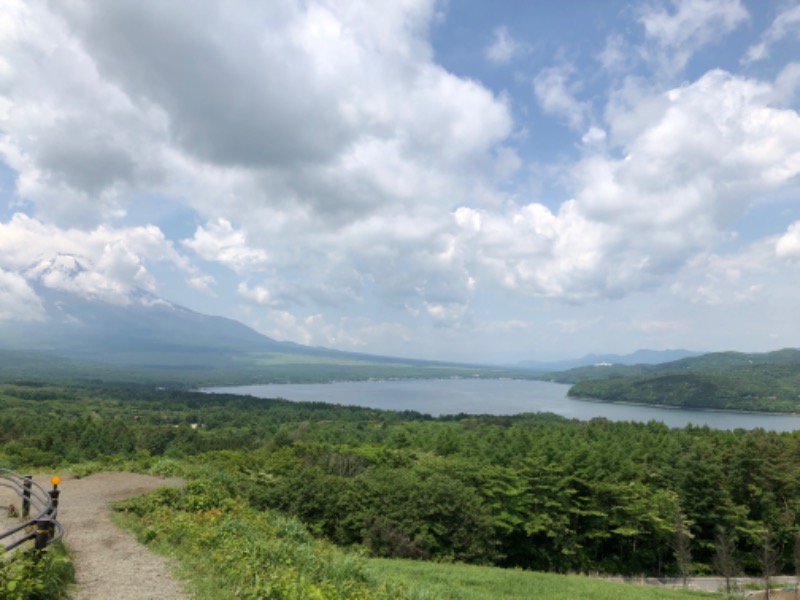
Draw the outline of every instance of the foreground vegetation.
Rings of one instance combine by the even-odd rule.
[[[239,597],[433,597],[435,579],[445,576],[434,566],[425,590],[416,589],[400,571],[421,568],[407,563],[366,563],[358,556],[425,559],[441,564],[466,563],[561,573],[601,573],[618,575],[771,574],[794,571],[800,528],[800,434],[699,428],[670,429],[659,423],[578,422],[549,415],[431,417],[415,413],[138,387],[72,387],[26,383],[0,384],[0,464],[16,469],[80,467],[79,472],[110,468],[182,475],[191,482],[184,491],[169,490],[119,505],[120,517],[145,542],[180,555],[192,574],[202,571],[205,589],[236,589]],[[579,579],[574,593],[586,598]],[[546,586],[547,577],[529,585]]]
[[[327,542],[315,540],[299,522],[269,511],[256,511],[245,502],[228,494],[227,487],[196,481],[181,489],[164,488],[146,496],[117,503],[115,508],[120,512],[119,523],[135,532],[139,539],[162,553],[177,557],[195,598],[213,600],[249,598],[332,598],[352,599],[383,598],[388,599],[405,597],[402,587],[380,582],[368,575],[359,556],[339,550]]]
[[[14,561],[0,562],[0,597],[4,600],[64,600],[68,598],[68,587],[74,580],[74,571],[70,554],[62,542],[55,542],[41,556],[31,553],[19,553]]]
[[[419,600],[486,600],[524,598],[622,600],[709,598],[707,593],[642,588],[576,576],[567,576],[455,564],[441,564],[393,559],[364,559],[363,553],[347,552],[313,538],[299,521],[268,511],[257,511],[225,493],[226,486],[216,477],[216,481],[192,482],[184,489],[162,489],[143,497],[116,503],[117,522],[134,532],[140,541],[161,553],[177,559],[194,598],[212,600],[251,598],[307,598]]]

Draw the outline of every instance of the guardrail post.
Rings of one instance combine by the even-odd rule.
[[[57,516],[60,492],[58,489],[58,485],[61,481],[59,477],[55,476],[50,480],[53,484],[53,489],[48,492],[51,500],[51,509],[49,513],[49,538],[52,539],[55,533],[55,521]]]
[[[22,513],[22,518],[24,519],[28,517],[30,512],[30,500],[32,480],[32,474],[23,476],[24,481],[23,486]]]
[[[49,519],[41,519],[36,522],[35,539],[35,549],[38,551],[43,551],[47,546],[51,533],[52,521]]]

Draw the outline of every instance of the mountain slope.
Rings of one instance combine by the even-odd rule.
[[[70,255],[60,255],[42,261],[21,272],[38,299],[29,312],[14,320],[0,319],[0,378],[117,381],[188,385],[226,385],[294,381],[329,381],[339,379],[366,379],[372,377],[443,377],[474,374],[485,369],[440,362],[392,358],[340,351],[274,340],[232,319],[201,314],[168,301],[142,289],[123,285],[98,273],[88,260]]]
[[[106,363],[139,365],[216,364],[244,353],[263,352],[314,354],[321,351],[288,342],[280,342],[261,334],[237,321],[223,317],[204,315],[170,302],[142,289],[127,287],[99,274],[87,259],[71,255],[60,254],[40,261],[22,272],[39,301],[39,306],[31,306],[30,315],[21,315],[16,320],[0,320],[0,350],[48,353],[55,356]]]
[[[279,342],[262,335],[238,322],[227,318],[203,315],[171,303],[145,292],[138,291],[124,304],[115,304],[98,298],[86,298],[77,294],[34,285],[45,311],[43,320],[6,322],[0,323],[0,348],[8,349],[52,352],[59,355],[110,361],[117,352],[126,354],[159,351],[224,353],[229,352],[296,350],[297,345]]]

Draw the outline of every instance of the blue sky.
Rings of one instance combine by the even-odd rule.
[[[89,272],[51,274],[42,284],[124,304],[139,287],[200,312],[230,316],[278,339],[378,354],[472,361],[558,360],[594,352],[630,352],[640,348],[761,351],[800,345],[800,277],[800,6],[799,2],[726,0],[475,2],[397,1],[162,2],[125,0],[109,3],[6,0],[0,7],[0,320],[46,319],[33,285],[43,271],[30,268],[61,253],[80,255]]]

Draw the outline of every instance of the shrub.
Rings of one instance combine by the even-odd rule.
[[[59,600],[68,598],[67,588],[74,580],[74,570],[71,558],[65,546],[58,541],[41,554],[33,551],[20,553],[12,560],[0,565],[0,598],[7,600]]]

